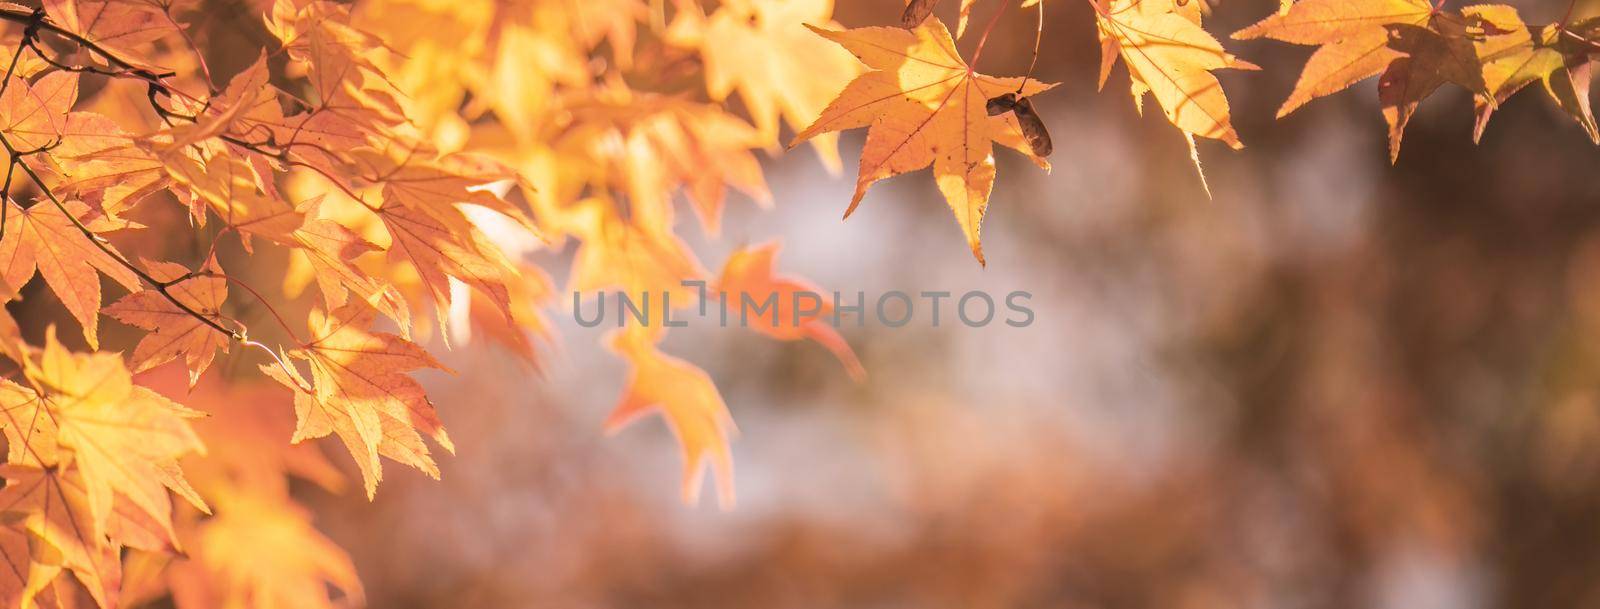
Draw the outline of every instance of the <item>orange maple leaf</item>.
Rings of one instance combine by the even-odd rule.
[[[822,290],[800,279],[777,275],[776,259],[782,244],[775,241],[760,246],[740,248],[726,260],[715,290],[733,300],[728,306],[738,306],[746,296],[759,304],[774,299],[775,304],[755,312],[749,327],[774,338],[787,341],[809,339],[816,341],[835,355],[853,379],[862,380],[867,374],[850,346],[827,319],[833,315],[834,309],[831,303],[823,300]],[[816,310],[801,314],[795,304],[804,297],[799,294],[811,294],[815,299]]]
[[[143,290],[128,295],[105,308],[103,312],[122,322],[150,331],[135,347],[130,363],[135,373],[145,371],[182,356],[188,371],[189,385],[193,386],[213,360],[217,349],[227,352],[230,338],[187,311],[180,309],[165,296],[155,290]],[[169,295],[205,318],[218,323],[229,323],[219,314],[227,295],[226,279],[217,275],[202,275],[186,278],[168,289]],[[182,265],[166,262],[152,262],[146,264],[148,274],[157,281],[170,282],[190,275],[190,271]],[[220,272],[213,259],[199,272]]]
[[[78,74],[65,71],[56,71],[45,74],[32,84],[13,77],[0,99],[0,129],[13,148],[19,151],[39,150],[51,145],[61,137],[66,124],[68,113],[78,96]]]
[[[7,552],[7,561],[13,568],[21,567],[22,590],[5,590],[7,596],[16,595],[19,607],[30,607],[43,596],[54,598],[49,587],[63,569],[73,573],[94,601],[102,608],[115,607],[121,578],[121,569],[118,549],[107,541],[103,527],[96,527],[89,512],[83,480],[76,470],[6,463],[0,466],[0,475],[6,482],[0,493],[0,513],[20,519],[29,537],[24,555],[16,560]]]
[[[353,263],[358,257],[371,252],[376,252],[380,249],[349,228],[332,220],[319,217],[321,198],[317,197],[302,202],[297,210],[304,218],[303,224],[291,234],[289,242],[308,264],[328,308],[337,309],[347,306],[351,292],[397,323],[403,335],[409,335],[411,321],[409,309],[404,299],[395,287],[370,276]]]
[[[38,271],[47,284],[82,327],[85,338],[91,348],[98,348],[98,316],[101,306],[101,288],[97,270],[116,281],[131,291],[139,288],[139,277],[117,261],[115,248],[107,243],[95,244],[79,230],[73,219],[52,203],[41,202],[23,210],[12,201],[5,201],[8,217],[0,237],[0,278],[9,286],[22,286]],[[103,218],[87,223],[87,228],[99,233],[131,225]],[[88,206],[80,202],[70,201],[64,205],[80,221],[89,215]]]
[[[262,371],[294,391],[297,422],[293,443],[334,434],[344,443],[361,470],[368,497],[373,497],[382,478],[380,455],[414,467],[437,479],[439,472],[419,431],[425,433],[451,454],[455,449],[424,390],[407,372],[428,368],[447,370],[421,347],[396,335],[367,330],[375,318],[374,311],[366,302],[355,301],[330,313],[314,311],[311,318],[312,341],[287,353],[289,358],[308,362],[311,372],[310,383],[290,366],[262,365]]]
[[[621,401],[605,422],[605,429],[612,434],[639,417],[654,412],[660,412],[677,439],[682,453],[684,472],[682,492],[685,502],[697,503],[701,488],[700,472],[708,459],[718,490],[719,504],[726,510],[734,505],[733,465],[728,442],[729,435],[737,432],[726,406],[709,375],[698,367],[659,351],[655,344],[665,332],[634,326],[612,332],[609,338],[610,347],[632,365],[629,381]]]
[[[798,135],[791,146],[822,133],[868,126],[856,190],[845,216],[851,215],[873,182],[932,165],[938,187],[955,216],[977,261],[984,263],[979,234],[995,177],[992,143],[1017,144],[1022,138],[1000,139],[1008,124],[1002,117],[987,115],[987,100],[1009,93],[1029,98],[1054,87],[1031,79],[989,77],[975,72],[961,58],[945,25],[935,17],[910,30],[892,27],[865,27],[836,32],[813,27],[813,31],[845,47],[872,70],[852,80],[814,123]]]

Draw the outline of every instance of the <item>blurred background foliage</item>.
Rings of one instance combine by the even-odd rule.
[[[1453,89],[1427,100],[1407,132],[1406,153],[1390,168],[1373,80],[1277,121],[1271,118],[1311,49],[1267,41],[1224,44],[1263,72],[1221,72],[1245,151],[1201,143],[1215,200],[1206,200],[1181,140],[1160,116],[1137,117],[1122,70],[1097,94],[1098,45],[1088,4],[1049,1],[1037,77],[1063,86],[1035,101],[1056,142],[1049,176],[1006,151],[986,227],[987,271],[972,262],[930,179],[902,178],[881,184],[847,223],[837,221],[852,191],[848,175],[830,175],[807,148],[764,159],[777,207],[731,205],[718,240],[684,229],[703,259],[719,260],[739,244],[783,237],[785,269],[839,291],[1028,290],[1038,318],[1030,328],[911,325],[842,327],[872,376],[856,385],[821,348],[703,326],[669,336],[669,348],[709,370],[738,420],[739,509],[728,513],[678,502],[674,440],[661,425],[632,426],[610,440],[599,432],[627,371],[598,347],[603,330],[577,327],[562,297],[552,315],[559,338],[535,373],[487,347],[460,348],[443,358],[460,375],[425,378],[461,453],[442,462],[442,483],[397,468],[374,502],[308,485],[296,491],[317,508],[317,524],[352,554],[372,607],[1127,607],[1435,608],[1600,606],[1600,178],[1600,154],[1572,122],[1536,94],[1512,98],[1473,147],[1471,98]],[[980,66],[988,74],[1022,74],[1029,64],[1036,16],[1008,2]],[[1214,7],[1206,28],[1220,38],[1276,10],[1276,1],[1228,1]],[[896,0],[852,0],[835,7],[844,26],[896,23]],[[1566,1],[1511,1],[1531,24],[1560,20]],[[566,269],[571,250],[534,254],[544,268]],[[847,169],[862,145],[859,131],[842,139]],[[1001,2],[980,0],[974,20],[983,24]],[[23,310],[24,326],[37,327],[45,312]],[[1600,14],[1600,2],[1584,1],[1578,15]],[[951,21],[955,1],[935,13]],[[219,0],[214,10],[246,10]]]

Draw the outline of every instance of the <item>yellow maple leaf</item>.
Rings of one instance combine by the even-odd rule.
[[[0,493],[0,512],[11,518],[19,518],[29,538],[19,549],[25,549],[23,556],[13,557],[8,549],[6,558],[10,566],[20,567],[21,590],[5,590],[7,596],[16,595],[19,607],[33,607],[44,598],[55,599],[51,585],[63,569],[72,572],[95,602],[102,608],[115,607],[120,579],[119,550],[106,539],[103,526],[96,526],[88,508],[84,482],[76,470],[5,463],[0,466],[0,475],[6,482]]]
[[[82,474],[89,511],[98,530],[104,530],[113,515],[115,496],[124,497],[171,535],[171,506],[168,489],[204,512],[207,505],[185,479],[177,461],[180,457],[205,451],[188,420],[202,415],[134,383],[120,356],[113,353],[73,354],[58,342],[52,327],[37,358],[24,359],[24,372],[30,386],[0,381],[0,421],[10,445],[10,462],[45,467],[68,463]]]
[[[1600,129],[1592,113],[1590,95],[1595,49],[1586,43],[1600,27],[1600,20],[1592,19],[1571,25],[1552,24],[1534,31],[1524,24],[1514,7],[1502,5],[1479,5],[1462,8],[1464,15],[1485,24],[1483,35],[1474,37],[1472,42],[1480,64],[1485,87],[1494,99],[1481,95],[1475,98],[1476,121],[1473,141],[1479,140],[1497,105],[1535,81],[1541,82],[1550,98],[1580,125],[1593,143],[1600,143]]]
[[[1226,68],[1254,70],[1259,68],[1226,52],[1217,40],[1201,28],[1202,3],[1177,0],[1094,0],[1094,5],[1101,43],[1102,59],[1099,83],[1103,87],[1111,69],[1119,57],[1128,67],[1131,89],[1136,108],[1141,108],[1145,94],[1153,96],[1168,120],[1186,136],[1197,171],[1201,167],[1193,136],[1219,140],[1237,150],[1243,147],[1232,125],[1229,103],[1213,71]]]
[[[723,3],[708,19],[700,43],[707,90],[712,99],[720,102],[737,90],[763,141],[777,141],[780,117],[797,132],[816,120],[836,92],[833,84],[858,75],[862,68],[848,53],[806,31],[802,24],[837,27],[832,18],[833,0],[739,0]],[[837,134],[820,134],[810,142],[831,172],[842,166],[837,149]]]
[[[350,556],[312,526],[309,512],[284,496],[236,485],[219,488],[216,516],[196,524],[189,559],[173,567],[168,577],[176,606],[183,608],[218,607],[249,607],[255,609],[327,609],[364,604],[363,590]],[[336,604],[329,599],[330,588],[339,590],[347,604]]]

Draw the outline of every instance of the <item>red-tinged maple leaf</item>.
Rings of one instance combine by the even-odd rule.
[[[763,245],[738,249],[726,261],[716,287],[718,293],[727,294],[728,306],[736,306],[747,297],[757,303],[772,301],[775,305],[758,310],[748,323],[750,328],[777,339],[786,341],[810,339],[822,345],[834,354],[852,377],[858,380],[865,379],[866,372],[849,345],[829,321],[834,314],[833,305],[825,300],[821,289],[801,279],[777,275],[775,262],[782,245],[775,241]],[[802,312],[798,307],[813,309]]]
[[[292,441],[297,442],[334,434],[345,444],[361,471],[369,499],[383,477],[379,456],[387,457],[437,478],[439,472],[419,430],[452,454],[455,450],[423,388],[406,373],[424,368],[447,370],[421,347],[396,335],[367,330],[375,316],[368,303],[356,301],[331,313],[313,312],[310,322],[313,340],[287,353],[288,358],[307,362],[312,373],[309,382],[292,368],[264,365],[263,372],[294,390],[297,427]]]
[[[1478,5],[1462,8],[1463,15],[1484,24],[1482,35],[1473,37],[1472,42],[1480,63],[1485,87],[1494,97],[1477,96],[1475,105],[1478,118],[1474,131],[1474,142],[1478,141],[1497,106],[1533,82],[1541,82],[1547,94],[1559,107],[1576,121],[1594,143],[1600,144],[1600,129],[1591,110],[1590,92],[1595,60],[1600,52],[1590,41],[1600,32],[1600,19],[1590,19],[1572,24],[1552,24],[1535,30],[1523,23],[1515,8],[1503,5]]]
[[[1379,98],[1389,130],[1390,162],[1397,160],[1404,129],[1420,102],[1447,82],[1454,83],[1494,103],[1485,83],[1472,39],[1482,33],[1481,21],[1421,0],[1304,0],[1233,35],[1236,40],[1266,37],[1296,44],[1320,46],[1307,63],[1292,93],[1278,113],[1281,118],[1312,99],[1341,91],[1355,83],[1380,74]]]
[[[138,276],[116,260],[121,256],[109,243],[96,244],[80,231],[74,220],[51,202],[40,202],[27,209],[22,209],[13,202],[6,201],[8,220],[0,237],[0,277],[7,285],[23,286],[37,271],[67,309],[82,326],[85,338],[91,348],[98,348],[98,315],[101,305],[101,287],[97,271],[113,279],[131,291],[139,288]],[[114,230],[128,224],[102,218],[85,225],[96,233]],[[88,215],[87,205],[70,200],[64,206],[79,219]]]
[[[984,262],[979,235],[996,173],[991,146],[1005,122],[987,114],[987,100],[1010,92],[1028,98],[1054,87],[1031,79],[995,78],[975,73],[959,55],[942,21],[932,17],[912,30],[889,27],[869,27],[840,31],[811,28],[820,35],[842,45],[872,70],[850,82],[815,123],[797,135],[796,143],[825,132],[869,127],[855,193],[845,215],[851,214],[874,182],[932,165],[937,184],[980,264]]]
[[[181,356],[188,370],[189,384],[193,386],[213,360],[217,349],[226,352],[231,338],[195,317],[194,313],[219,324],[231,323],[221,315],[221,308],[227,297],[227,280],[221,276],[205,273],[221,273],[213,259],[194,276],[189,269],[179,264],[164,262],[146,263],[146,273],[159,282],[168,282],[191,276],[168,288],[169,295],[191,309],[192,313],[181,309],[156,290],[145,290],[132,293],[105,308],[103,312],[122,322],[148,331],[135,348],[130,361],[134,373],[143,372]]]
[[[659,411],[678,440],[684,461],[683,495],[686,502],[697,503],[701,487],[701,469],[709,462],[718,491],[719,503],[726,510],[734,505],[733,468],[728,435],[737,432],[728,410],[710,377],[702,370],[680,359],[662,353],[654,346],[663,333],[635,326],[614,332],[609,339],[610,347],[633,366],[623,398],[604,424],[612,434],[640,416]]]

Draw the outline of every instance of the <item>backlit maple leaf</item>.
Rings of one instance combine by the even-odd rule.
[[[1235,149],[1243,147],[1232,125],[1229,103],[1213,71],[1226,68],[1254,70],[1259,68],[1226,52],[1217,40],[1201,28],[1203,2],[1175,0],[1094,0],[1102,54],[1099,82],[1102,88],[1118,57],[1128,66],[1131,89],[1136,107],[1141,109],[1145,94],[1152,95],[1168,120],[1185,134],[1197,171],[1201,165],[1193,136],[1219,140]]]
[[[71,72],[57,71],[48,73],[31,84],[14,77],[0,98],[0,130],[14,149],[21,151],[37,150],[53,144],[60,138],[66,125],[68,112],[78,98],[78,75]]]
[[[370,499],[383,475],[379,456],[390,458],[437,478],[439,472],[419,431],[426,434],[449,453],[455,450],[423,388],[406,373],[424,368],[445,369],[421,347],[396,335],[367,330],[374,318],[374,311],[366,302],[356,301],[330,313],[314,312],[310,320],[312,341],[287,353],[290,358],[307,362],[312,374],[309,382],[294,370],[263,364],[263,371],[294,391],[297,423],[293,442],[335,434],[345,444],[359,467]]]
[[[1292,93],[1277,113],[1280,118],[1315,98],[1338,92],[1362,80],[1381,74],[1378,96],[1389,128],[1390,161],[1398,158],[1403,131],[1419,103],[1446,82],[1453,82],[1491,101],[1468,30],[1481,30],[1475,19],[1442,9],[1425,0],[1304,0],[1283,11],[1233,34],[1234,39],[1270,38],[1295,44],[1320,46],[1307,63]]]
[[[69,462],[81,473],[93,522],[101,530],[111,521],[116,496],[124,497],[171,535],[171,506],[167,491],[174,492],[204,512],[206,505],[184,477],[176,461],[184,455],[203,453],[203,446],[187,421],[200,415],[134,382],[118,355],[111,353],[72,354],[57,341],[52,328],[38,357],[25,360],[24,370],[29,386],[0,381],[0,421],[10,445],[11,462],[50,467]]]
[[[1540,82],[1551,99],[1580,125],[1593,143],[1600,143],[1600,130],[1591,110],[1590,91],[1595,60],[1600,51],[1587,42],[1600,32],[1600,19],[1590,19],[1574,24],[1553,24],[1534,30],[1523,23],[1515,8],[1503,5],[1480,5],[1465,7],[1462,13],[1485,24],[1483,35],[1472,40],[1480,64],[1485,87],[1494,99],[1481,95],[1474,99],[1478,118],[1474,131],[1474,141],[1480,138],[1497,105],[1533,82]]]
[[[78,34],[102,47],[137,57],[142,47],[178,31],[178,23],[159,7],[175,5],[125,0],[44,0],[42,3],[48,15],[68,31]]]
[[[0,491],[0,513],[11,519],[19,519],[30,537],[21,590],[15,592],[20,607],[28,607],[50,591],[49,587],[64,569],[72,572],[101,609],[115,607],[121,578],[118,549],[107,541],[103,527],[97,527],[88,507],[83,479],[75,470],[8,463],[0,466],[0,477],[5,478],[5,486]]]
[[[189,384],[193,386],[213,360],[217,349],[227,352],[230,338],[190,313],[179,308],[165,296],[153,290],[142,290],[128,295],[105,308],[104,312],[120,321],[143,329],[149,332],[135,347],[130,363],[136,374],[182,356],[189,373]],[[171,296],[205,318],[220,323],[227,323],[220,314],[220,309],[227,296],[227,280],[221,276],[209,275],[187,278],[169,288]],[[190,274],[189,269],[174,263],[156,262],[147,264],[147,271],[155,280],[165,282],[178,280]],[[199,272],[219,272],[213,260]]]
[[[846,52],[806,31],[802,24],[836,27],[832,20],[833,0],[740,0],[723,3],[708,19],[699,45],[705,61],[706,88],[712,99],[720,102],[737,90],[762,140],[776,141],[780,117],[797,132],[816,120],[835,93],[834,83],[856,76],[862,69]],[[842,165],[837,150],[837,134],[818,134],[811,142],[826,166],[835,171]]]
[[[14,202],[6,201],[8,218],[0,238],[0,277],[7,285],[22,286],[38,271],[47,284],[82,327],[85,338],[91,348],[98,348],[98,316],[101,305],[101,288],[97,270],[130,290],[139,289],[139,278],[114,258],[121,255],[108,243],[97,245],[81,232],[71,218],[50,202],[39,202],[24,210]],[[70,201],[64,206],[81,220],[88,216],[88,207],[80,202]],[[87,224],[89,229],[101,232],[116,229],[117,225],[104,218]]]
[[[182,609],[217,607],[249,607],[255,609],[324,609],[363,605],[363,591],[349,556],[311,525],[309,511],[281,496],[231,484],[220,493],[216,517],[196,524],[190,557],[171,571],[170,582],[175,604]],[[343,594],[345,604],[330,601],[330,586]]]
[[[986,110],[987,100],[1010,92],[1028,98],[1054,87],[1031,79],[991,77],[974,72],[959,55],[943,22],[931,18],[915,28],[870,27],[833,31],[812,27],[814,32],[843,46],[872,69],[849,83],[817,120],[797,136],[796,143],[824,133],[868,126],[855,193],[845,214],[848,218],[875,181],[932,166],[938,187],[955,216],[976,259],[984,262],[979,235],[996,174],[992,146],[1007,123],[1000,117],[990,117]]]

